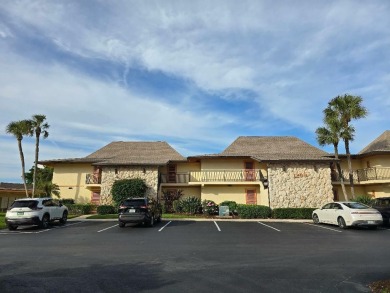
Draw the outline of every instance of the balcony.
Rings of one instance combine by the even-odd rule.
[[[86,174],[86,179],[85,183],[88,185],[96,185],[101,184],[101,176],[100,176],[96,174]]]
[[[262,175],[261,170],[249,169],[243,169],[241,170],[219,170],[197,171],[193,171],[185,173],[167,174],[161,174],[160,181],[162,183],[182,184],[201,183],[208,183],[212,182],[216,183],[221,182],[237,183],[246,182],[260,182],[266,180],[266,177]]]
[[[386,167],[373,167],[371,168],[359,169],[354,171],[353,174],[353,178],[355,182],[366,182],[376,180],[390,180],[390,168]],[[333,170],[331,175],[332,179],[333,182],[337,182],[340,181],[340,177],[337,171]],[[344,181],[348,183],[349,181],[349,172],[345,170],[343,171],[342,172]]]

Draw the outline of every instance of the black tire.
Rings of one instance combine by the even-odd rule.
[[[18,226],[9,224],[8,227],[9,230],[12,231],[16,230]]]
[[[120,221],[119,220],[118,225],[121,229],[122,228],[125,227],[125,223]]]
[[[160,223],[162,219],[161,218],[161,213],[156,220],[157,223]]]
[[[319,218],[317,214],[313,214],[312,218],[314,223],[315,224],[319,224],[320,223]]]
[[[67,221],[68,212],[66,211],[64,211],[62,217],[59,221],[61,224],[65,224]]]
[[[149,227],[153,227],[155,222],[155,219],[153,214],[150,218],[148,225]]]
[[[41,228],[46,229],[49,227],[50,220],[49,215],[45,214],[42,219],[40,225]]]
[[[375,226],[369,226],[367,227],[371,230],[376,230],[377,228],[376,224]]]
[[[344,219],[342,218],[344,217],[340,217],[337,219],[338,225],[341,229],[346,229],[347,227]]]

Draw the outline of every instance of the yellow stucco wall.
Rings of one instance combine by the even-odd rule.
[[[202,159],[201,164],[201,170],[238,170],[245,169],[245,162],[253,162],[254,164],[254,168],[257,169],[261,169],[265,170],[265,164],[261,164],[258,162],[250,159],[232,158],[217,158],[213,159]]]
[[[264,205],[269,206],[268,199],[268,194],[267,190],[262,189],[259,185],[257,186],[253,185],[249,186],[245,186],[241,185],[237,186],[227,186],[219,185],[217,186],[205,186],[201,188],[202,196],[202,201],[206,199],[208,200],[212,200],[218,204],[224,201],[234,201],[239,204],[246,204],[246,189],[256,189],[257,197],[257,205]]]
[[[170,188],[166,187],[162,188],[163,193],[164,192],[168,190],[182,190],[183,192],[183,196],[182,198],[190,197],[194,197],[201,198],[201,191],[200,186],[196,186],[198,187],[174,187]]]
[[[54,169],[52,182],[58,185],[60,189],[60,195],[62,199],[74,199],[76,203],[90,203],[91,199],[91,191],[86,188],[85,182],[87,174],[93,173],[93,166],[90,164],[66,164],[62,163],[62,164],[53,165]]]

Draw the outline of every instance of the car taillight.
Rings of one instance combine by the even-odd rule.
[[[140,208],[144,209],[148,209],[148,206],[140,206]]]
[[[118,207],[120,208],[118,209],[126,209],[127,207],[122,205]]]

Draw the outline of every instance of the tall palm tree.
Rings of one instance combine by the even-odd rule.
[[[30,135],[31,123],[31,121],[27,120],[19,120],[21,121],[17,121],[11,122],[9,123],[6,128],[6,132],[15,136],[17,140],[18,144],[19,151],[22,168],[22,177],[25,190],[27,198],[29,196],[26,183],[25,172],[25,161],[23,152],[22,145],[23,136],[28,135]]]
[[[359,96],[355,96],[347,94],[343,96],[338,96],[332,99],[328,104],[328,107],[324,111],[327,121],[339,121],[341,124],[341,136],[340,137],[344,140],[348,164],[349,172],[349,178],[352,198],[355,198],[354,186],[353,177],[353,173],[350,150],[349,149],[349,142],[353,140],[354,132],[354,128],[350,125],[351,119],[358,119],[366,117],[368,113],[367,109],[362,105],[363,99]]]
[[[316,132],[317,136],[317,141],[321,147],[322,146],[333,144],[336,162],[336,165],[339,176],[343,194],[345,199],[347,199],[347,196],[344,181],[343,175],[342,173],[339,159],[338,146],[340,139],[340,125],[337,121],[333,121],[333,123],[327,122],[325,118],[324,120],[326,127],[321,127],[317,128]]]
[[[40,195],[47,197],[52,197],[52,195],[57,196],[55,197],[60,198],[60,189],[58,185],[51,182],[42,182],[37,186],[37,190]]]
[[[42,133],[44,139],[49,136],[49,132],[46,130],[50,127],[48,123],[45,122],[47,116],[43,115],[33,115],[31,121],[31,133],[36,136],[35,137],[36,141],[35,146],[35,156],[34,167],[33,180],[33,184],[32,197],[34,197],[36,188],[36,180],[37,168],[39,153],[39,149],[40,137]]]

